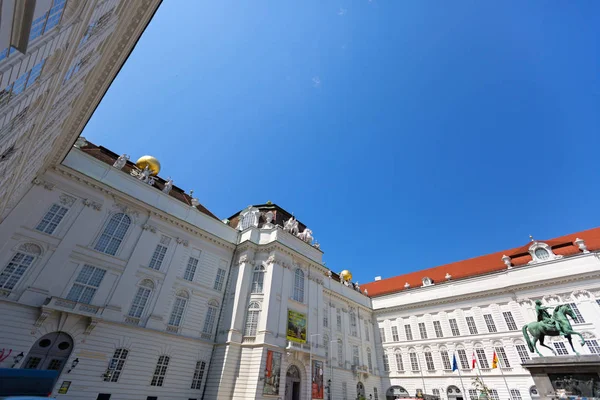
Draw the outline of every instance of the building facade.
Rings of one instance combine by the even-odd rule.
[[[0,222],[31,187],[32,180],[45,169],[60,163],[82,130],[159,5],[161,0],[2,0],[0,6]]]
[[[479,376],[497,399],[544,398],[520,363],[530,356],[521,328],[536,317],[532,302],[541,299],[546,306],[569,303],[576,312],[575,328],[587,339],[584,347],[574,338],[575,350],[581,353],[600,353],[597,337],[600,320],[600,291],[599,270],[600,228],[547,241],[532,241],[524,247],[357,286],[347,271],[337,274],[324,266],[322,250],[307,227],[276,204],[251,205],[225,220],[219,220],[192,195],[149,171],[160,164],[149,157],[137,164],[81,138],[62,163],[38,176],[0,225],[0,309],[4,320],[0,332],[2,344],[0,367],[56,369],[61,372],[54,394],[61,398],[82,399],[358,399],[390,399],[422,393],[444,399],[474,399],[472,380]],[[548,338],[547,343],[560,354],[573,353],[565,338]],[[459,370],[452,371],[454,356]],[[499,365],[492,365],[495,351]]]

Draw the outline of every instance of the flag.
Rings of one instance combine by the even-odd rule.
[[[473,351],[472,358],[472,369],[474,369],[476,365],[475,351]]]
[[[497,368],[498,368],[498,358],[496,353],[495,350],[493,354],[492,365],[492,369]]]
[[[452,371],[454,371],[458,370],[458,365],[455,353],[453,356]]]

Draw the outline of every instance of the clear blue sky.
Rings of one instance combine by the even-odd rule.
[[[327,266],[337,271],[348,268],[361,284],[378,275],[387,277],[526,244],[530,233],[540,240],[600,225],[600,1],[394,1],[390,0],[216,1],[165,0],[82,135],[120,154],[156,156],[162,163],[161,177],[172,176],[179,187],[193,190],[201,202],[222,219],[249,205],[272,201],[293,213],[311,228],[324,249]]]

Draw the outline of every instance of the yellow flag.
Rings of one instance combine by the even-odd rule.
[[[497,368],[498,368],[498,358],[496,353],[495,350],[493,354],[492,365],[492,369]]]

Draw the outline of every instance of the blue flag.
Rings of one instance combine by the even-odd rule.
[[[459,370],[458,369],[458,365],[455,353],[453,356],[452,372],[453,371]]]

